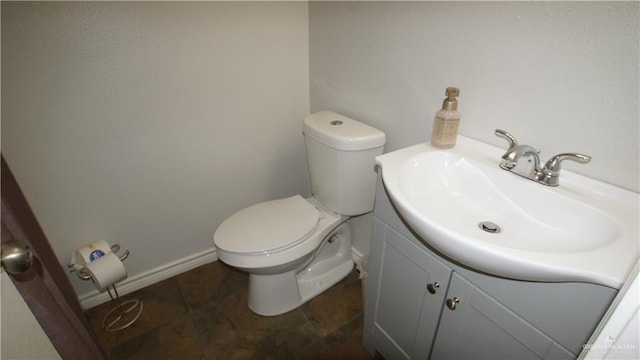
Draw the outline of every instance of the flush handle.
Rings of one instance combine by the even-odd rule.
[[[455,310],[460,300],[456,297],[452,297],[454,298],[447,299],[446,303],[447,307],[451,310]]]
[[[426,288],[430,294],[435,294],[440,285],[439,284],[438,282],[433,282],[435,283],[428,283]]]

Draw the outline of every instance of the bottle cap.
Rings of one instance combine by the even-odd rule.
[[[446,90],[445,94],[447,97],[443,102],[442,109],[445,110],[452,110],[450,111],[457,110],[458,101],[457,103],[456,97],[459,96],[460,92],[458,88],[452,87],[447,87]]]

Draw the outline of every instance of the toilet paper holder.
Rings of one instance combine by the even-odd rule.
[[[133,299],[122,302],[118,302],[119,296],[115,283],[105,287],[111,299],[111,303],[116,305],[105,316],[102,322],[102,328],[108,332],[113,332],[125,329],[132,325],[141,315],[143,308],[143,304],[141,300]],[[82,265],[76,264],[69,264],[68,267],[72,268],[69,272],[75,272],[80,279],[85,280],[91,280],[95,282],[91,274],[86,271]],[[117,253],[121,248],[119,244],[115,244],[110,247],[113,254]],[[123,254],[117,257],[122,261],[128,258],[130,253],[127,249]]]
[[[81,280],[93,280],[90,274],[86,271],[85,271],[83,266],[79,264],[68,264],[67,266],[71,268],[70,272],[75,272]],[[111,252],[115,254],[120,250],[120,244],[111,245]],[[117,257],[122,261],[129,257],[129,250],[125,250],[123,254]]]
[[[77,276],[82,280],[92,280],[92,275],[85,271],[84,270],[81,264],[68,264],[67,267],[71,268],[70,272],[76,272]],[[125,250],[124,254],[118,256],[121,262],[127,259],[130,254],[129,250]],[[115,244],[111,246],[111,252],[115,254],[121,249],[120,244]]]

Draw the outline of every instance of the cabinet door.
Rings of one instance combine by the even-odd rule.
[[[376,297],[374,328],[377,349],[387,360],[403,358],[408,359],[427,358],[430,350],[451,271],[416,245],[389,227],[385,226],[379,273],[379,280]]]
[[[436,339],[433,348],[432,359],[544,359],[548,358],[561,359],[570,359],[574,356],[556,344],[552,340],[511,311],[454,272],[451,280]]]

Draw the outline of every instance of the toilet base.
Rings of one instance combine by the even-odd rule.
[[[251,310],[259,315],[268,316],[272,316],[281,314],[296,308],[302,303],[297,284],[295,271],[290,271],[285,273],[272,275],[261,275],[250,273],[249,279],[248,296],[248,305]]]
[[[297,308],[303,304],[331,287],[349,275],[354,266],[353,262],[349,263],[345,262],[322,276],[311,278],[296,279],[296,274],[292,271],[284,274],[272,275],[262,275],[250,274],[249,281],[249,287],[248,306],[254,313],[265,316],[273,316],[282,314]]]
[[[248,293],[248,306],[255,313],[265,316],[275,316],[293,310],[331,287],[346,277],[353,270],[354,266],[351,254],[351,238],[350,229],[347,224],[343,224],[332,232],[333,240],[325,243],[310,263],[301,268],[280,274],[262,275],[250,273]]]
[[[326,273],[321,276],[313,277],[306,277],[298,278],[298,287],[302,301],[301,304],[309,300],[323,292],[337,283],[349,275],[354,267],[353,260],[349,262],[345,262]]]

